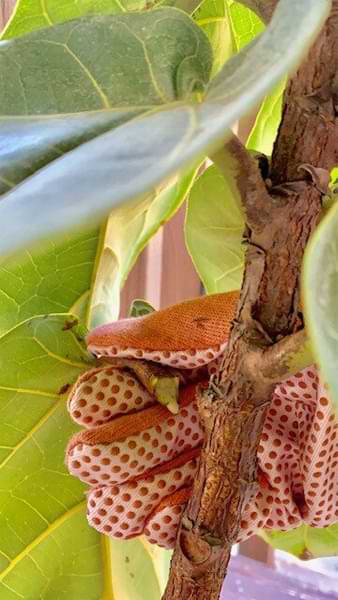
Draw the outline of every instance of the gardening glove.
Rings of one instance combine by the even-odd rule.
[[[159,404],[152,393],[129,368],[107,365],[90,371],[80,377],[70,394],[69,409],[72,418],[86,429],[73,437],[66,452],[69,471],[90,486],[88,494],[88,521],[98,531],[119,539],[126,539],[144,534],[150,542],[168,548],[174,547],[179,521],[190,494],[203,438],[195,397],[197,382],[204,381],[215,371],[224,351],[238,298],[237,293],[208,296],[187,302],[135,319],[126,319],[97,328],[88,335],[88,349],[99,357],[147,360],[180,370],[183,375],[179,393],[179,412],[175,415]],[[238,541],[245,540],[261,528],[287,530],[298,526],[303,522],[320,528],[338,521],[338,433],[332,408],[314,367],[304,370],[283,382],[276,389],[266,419],[259,448],[258,490],[245,509]]]

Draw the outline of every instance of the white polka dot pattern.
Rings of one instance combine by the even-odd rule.
[[[107,446],[98,444],[91,446],[81,443],[73,447],[69,456],[69,469],[71,473],[89,485],[102,485],[112,483],[121,483],[133,477],[139,476],[158,465],[171,459],[183,452],[199,446],[202,441],[202,431],[199,424],[197,404],[195,402],[182,409],[178,415],[170,415],[168,419],[162,423],[148,429],[139,435],[129,436],[127,440],[123,439]]]
[[[127,482],[121,485],[108,486],[90,491],[88,498],[88,520],[99,532],[108,534],[114,537],[126,539],[143,533],[148,519],[158,504],[166,497],[175,492],[182,486],[191,486],[196,469],[196,462],[193,458],[178,469],[173,469],[167,473],[147,477],[141,480]],[[165,538],[161,538],[163,543],[166,538],[174,537],[175,532],[172,528],[156,534],[159,538],[160,533],[166,533]]]
[[[257,529],[263,528],[285,530],[293,528],[305,522],[313,526],[324,527],[338,521],[338,425],[327,397],[314,368],[309,368],[287,380],[277,387],[265,423],[258,452],[259,468],[259,489],[247,507],[241,525],[239,541],[249,538]],[[94,488],[89,494],[89,522],[101,532],[119,538],[129,538],[144,532],[150,542],[169,548],[173,547],[183,505],[170,505],[170,496],[183,486],[190,485],[196,468],[195,459],[160,475],[151,475],[151,470],[201,444],[202,437],[196,403],[192,402],[178,414],[136,435],[132,435],[111,444],[96,444],[92,446],[80,443],[72,447],[67,459],[70,471]],[[112,419],[117,415],[143,409],[153,404],[152,398],[135,378],[116,368],[106,367],[89,372],[79,380],[72,393],[69,406],[73,418],[89,428]],[[209,373],[215,368],[215,363],[209,365]],[[109,399],[114,397],[116,401],[111,405]],[[161,511],[156,510],[161,502]]]
[[[297,527],[303,522],[315,527],[324,527],[338,522],[338,426],[323,387],[319,382],[314,369],[310,368],[289,379],[277,388],[272,405],[267,416],[259,448],[260,486],[256,495],[245,509],[238,541],[245,541],[261,528],[287,530]],[[157,533],[167,529],[176,530],[183,508],[182,506],[168,506],[158,513],[149,521],[146,534],[149,540],[169,548],[174,546],[175,535],[168,536],[168,542],[164,543]],[[157,525],[154,531],[151,526],[152,522]]]
[[[184,508],[183,504],[175,506],[169,506],[165,508],[160,512],[155,514],[149,520],[144,530],[144,534],[150,543],[156,544],[167,549],[173,549],[176,541],[176,534]]]
[[[156,351],[131,348],[119,348],[112,346],[108,347],[98,346],[91,344],[87,347],[92,353],[99,356],[142,359],[160,363],[164,365],[182,369],[192,369],[206,365],[217,358],[222,355],[226,347],[226,343],[206,349],[190,350],[177,352],[171,351]]]
[[[138,380],[134,375],[124,372],[120,369],[109,367],[91,370],[80,377],[73,389],[69,399],[68,407],[72,417],[77,423],[87,428],[98,426],[108,421],[113,417],[151,406],[155,403],[154,399]]]

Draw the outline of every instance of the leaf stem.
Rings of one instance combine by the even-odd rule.
[[[285,337],[265,350],[254,351],[247,359],[248,368],[254,372],[259,372],[262,378],[266,381],[273,383],[279,383],[287,377],[293,375],[314,363],[314,359],[311,344],[304,330],[300,330],[299,332]]]

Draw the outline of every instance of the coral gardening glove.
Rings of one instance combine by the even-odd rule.
[[[72,437],[67,452],[67,462],[70,472],[89,485],[88,502],[88,522],[99,531],[115,538],[126,539],[144,534],[150,542],[168,548],[174,547],[178,524],[191,490],[203,437],[195,397],[196,383],[181,384],[179,395],[180,411],[175,416],[161,405],[130,370],[109,365],[90,371],[79,378],[72,391],[69,401],[69,408],[72,418],[87,429]],[[338,521],[338,429],[331,406],[314,368],[308,368],[277,387],[266,419],[259,449],[259,488],[247,507],[241,524],[240,541],[249,537],[259,528],[287,530],[298,526],[304,521],[312,526],[323,527]],[[127,319],[97,328],[88,335],[88,349],[99,356],[144,359],[180,369],[191,381],[215,370],[217,361],[223,354],[238,298],[238,294],[218,294],[183,303],[137,319]]]

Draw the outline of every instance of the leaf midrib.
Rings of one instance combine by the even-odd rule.
[[[17,565],[21,560],[29,555],[31,551],[41,543],[55,530],[66,522],[68,518],[81,511],[86,505],[86,500],[83,500],[72,508],[62,515],[52,523],[38,536],[23,549],[16,557],[12,559],[10,564],[6,567],[0,575],[0,582],[2,582],[7,576]]]

